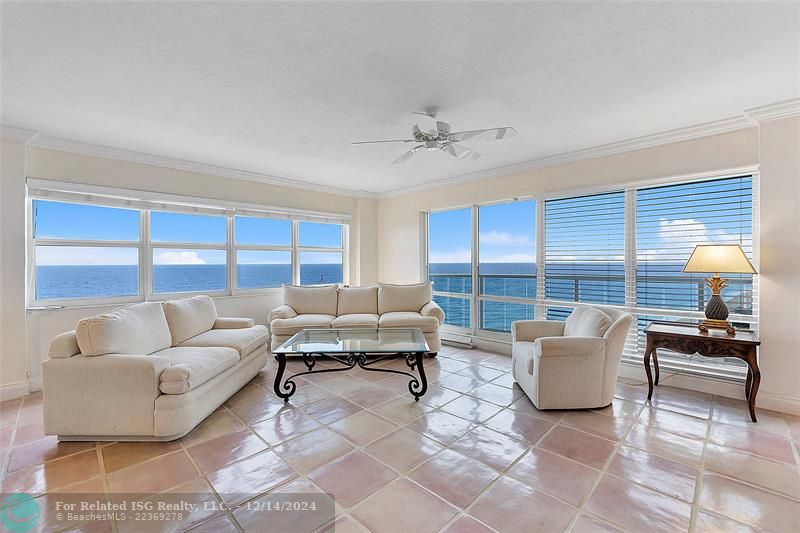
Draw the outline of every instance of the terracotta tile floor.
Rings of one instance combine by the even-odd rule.
[[[104,492],[110,496],[114,491],[191,493],[197,502],[227,500],[229,510],[202,512],[181,523],[170,523],[170,531],[373,531],[377,532],[546,531],[797,531],[800,512],[800,418],[760,409],[760,424],[750,423],[742,401],[662,386],[658,388],[652,405],[645,404],[646,386],[620,382],[612,406],[590,411],[538,412],[511,379],[509,357],[480,351],[444,348],[438,357],[426,359],[431,391],[416,404],[407,393],[406,380],[395,375],[354,371],[300,379],[297,393],[287,405],[273,395],[274,360],[250,383],[187,436],[172,443],[60,443],[42,433],[41,394],[0,403],[0,478],[3,492]],[[242,510],[274,494],[327,493],[335,498],[335,516],[320,524],[318,518],[301,523],[265,522]],[[122,523],[93,524],[92,531],[129,531]],[[389,367],[403,368],[397,360]]]

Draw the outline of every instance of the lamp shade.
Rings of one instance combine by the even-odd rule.
[[[691,255],[682,272],[693,273],[746,273],[753,274],[757,272],[739,244],[712,244],[710,245],[697,245]]]

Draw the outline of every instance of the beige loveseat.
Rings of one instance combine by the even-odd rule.
[[[255,325],[252,319],[218,318],[213,300],[206,295],[181,300],[135,304],[104,314],[81,320],[75,330],[58,335],[51,343],[48,360],[43,363],[44,427],[46,435],[59,435],[59,440],[173,440],[187,433],[258,373],[267,360],[266,340],[268,333],[266,326]]]
[[[367,287],[340,287],[336,285],[316,286],[300,286],[283,285],[283,305],[271,311],[268,318],[271,337],[271,349],[275,349],[292,336],[304,329],[350,328],[371,329],[400,328],[420,328],[425,336],[431,354],[435,355],[440,349],[439,327],[444,321],[444,312],[432,299],[432,290],[430,282],[410,285],[381,284]]]
[[[564,321],[538,320],[525,320],[512,322],[512,371],[514,379],[538,409],[571,409],[604,407],[612,402],[626,337],[634,320],[632,314],[609,307],[593,306],[580,306]]]

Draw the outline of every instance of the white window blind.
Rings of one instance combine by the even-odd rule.
[[[643,330],[652,320],[695,321],[701,318],[707,300],[711,294],[704,280],[710,275],[681,272],[686,261],[697,244],[740,244],[749,258],[753,259],[753,180],[751,176],[736,177],[637,189],[636,197],[636,308],[641,311],[637,314],[638,350],[644,350]],[[723,274],[730,282],[722,294],[731,312],[730,320],[740,327],[755,327],[757,320],[757,301],[753,275],[737,274]],[[705,364],[729,364],[733,361],[723,360],[705,360]]]
[[[601,194],[549,200],[545,201],[545,266],[544,270],[545,299],[549,301],[597,303],[613,305],[625,305],[625,191],[615,191]],[[570,311],[558,306],[550,306],[548,310],[548,318],[559,319]]]

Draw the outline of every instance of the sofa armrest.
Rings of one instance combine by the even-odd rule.
[[[271,324],[272,321],[276,319],[287,319],[296,317],[297,313],[291,306],[284,304],[274,309],[269,312],[267,320],[268,324]]]
[[[212,329],[241,329],[253,327],[255,324],[254,320],[250,318],[226,317],[218,317],[214,323]]]
[[[445,318],[445,314],[442,308],[434,301],[430,301],[421,308],[420,313],[424,316],[432,316],[436,317],[440,325],[444,323]]]
[[[588,357],[604,353],[606,349],[607,340],[601,337],[540,337],[534,343],[534,353],[536,358],[563,357]]]
[[[532,342],[541,337],[558,337],[563,335],[565,325],[565,321],[547,320],[520,320],[512,323],[512,341],[528,341]]]
[[[107,354],[93,357],[79,356],[67,358],[48,359],[43,364],[44,414],[45,433],[51,435],[153,435],[155,402],[160,393],[159,387],[161,373],[171,365],[167,358],[153,355]],[[119,430],[124,424],[124,431]]]
[[[52,340],[49,349],[48,356],[51,358],[69,358],[81,353],[79,347],[75,330],[72,330],[58,335]]]

